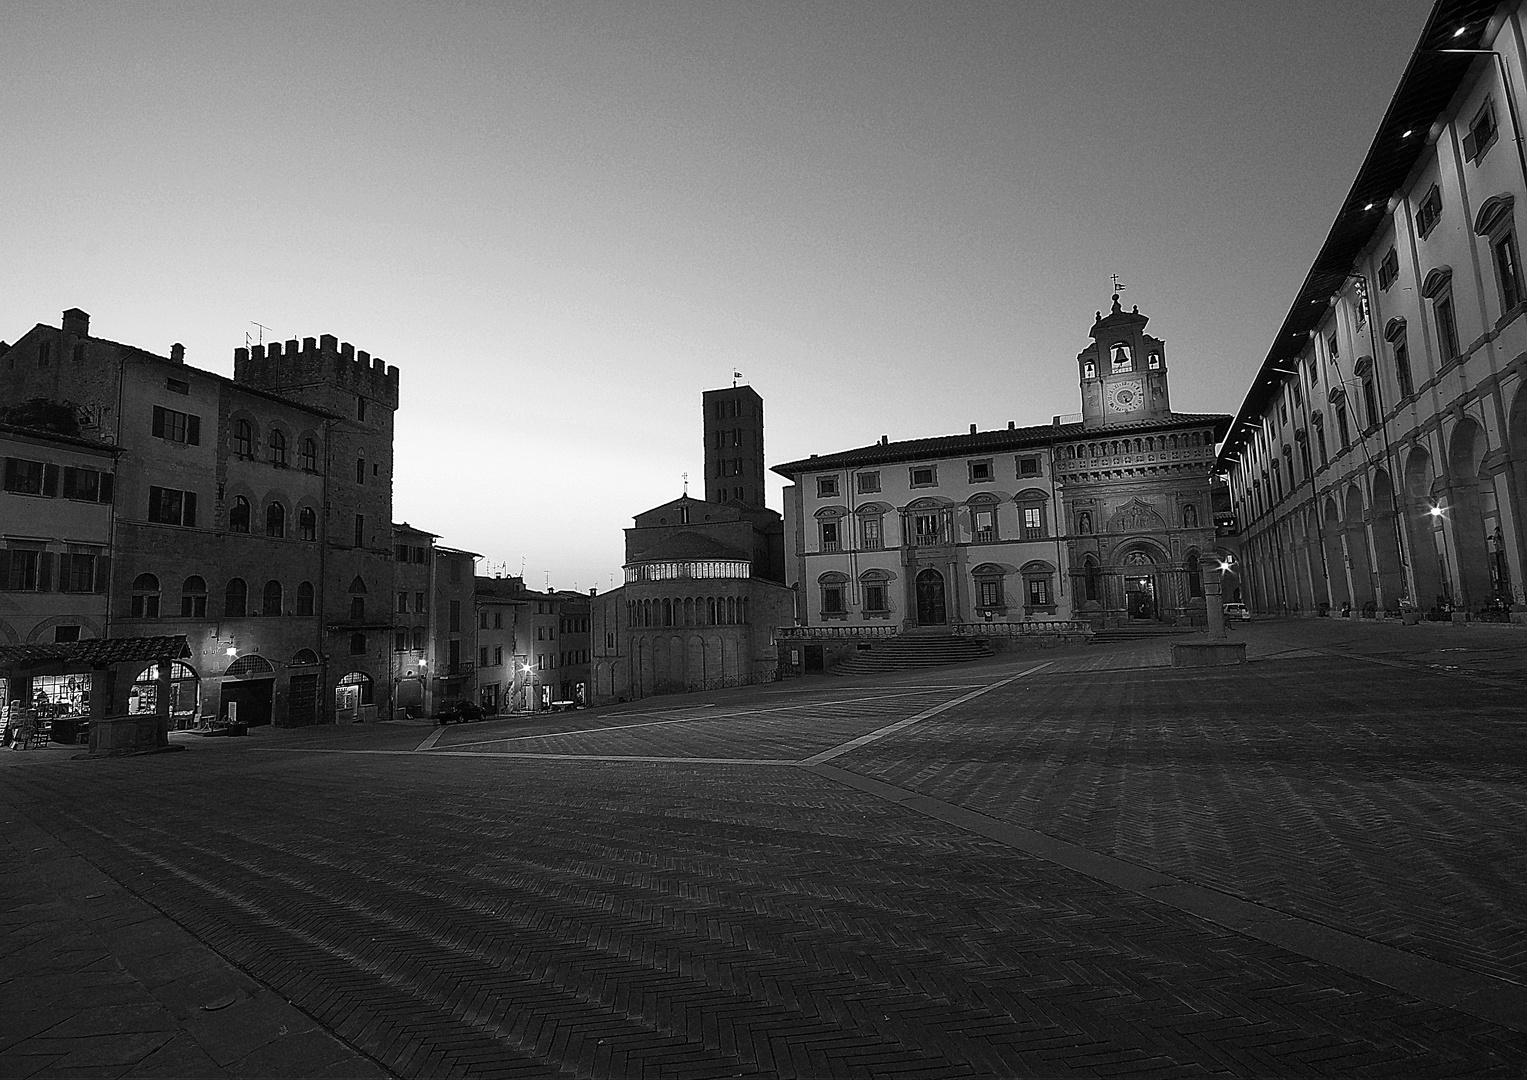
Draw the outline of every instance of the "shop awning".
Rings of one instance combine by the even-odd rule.
[[[117,664],[136,662],[152,662],[188,658],[192,655],[185,635],[155,637],[93,639],[75,642],[49,643],[0,644],[0,665],[16,668],[26,668],[61,665],[89,668],[105,668]]]

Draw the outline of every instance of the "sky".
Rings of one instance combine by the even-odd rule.
[[[767,465],[877,442],[1043,422],[1080,409],[1075,360],[1116,273],[1166,347],[1175,410],[1235,413],[1354,177],[1432,6],[1427,0],[1058,2],[756,0],[470,3],[74,3],[9,0],[0,10],[0,130],[8,166],[0,183],[0,339],[10,340],[76,306],[92,314],[92,333],[162,353],[182,341],[190,364],[227,375],[246,334],[284,339],[331,333],[400,367],[402,403],[396,419],[394,514],[538,587],[606,589],[620,582],[624,534],[634,514],[691,490],[703,494],[700,394],[742,375],[765,399]],[[782,479],[770,473],[769,506],[782,510]]]

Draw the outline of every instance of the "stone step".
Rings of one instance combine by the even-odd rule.
[[[830,672],[835,675],[850,675],[928,667],[967,662],[992,655],[992,650],[983,642],[959,637],[920,635],[916,636],[901,636],[877,642],[871,649],[861,652],[838,664]]]

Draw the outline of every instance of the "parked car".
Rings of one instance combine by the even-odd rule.
[[[1228,621],[1251,621],[1251,616],[1245,604],[1238,602],[1231,602],[1223,605],[1224,618]]]
[[[437,713],[438,722],[442,725],[454,722],[468,722],[481,719],[484,714],[480,706],[468,700],[458,699],[444,704]]]

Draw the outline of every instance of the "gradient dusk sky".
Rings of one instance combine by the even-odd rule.
[[[354,3],[8,3],[0,9],[0,72],[6,176],[0,184],[0,337],[9,340],[77,305],[92,314],[92,333],[163,353],[184,341],[189,363],[225,374],[256,320],[282,339],[331,333],[400,367],[403,404],[397,418],[394,514],[542,587],[617,585],[631,515],[679,495],[684,471],[703,493],[700,394],[741,372],[765,400],[768,464],[868,443],[1046,421],[1079,410],[1074,359],[1116,272],[1167,347],[1176,410],[1234,413],[1340,205],[1425,21],[1430,2],[1026,2]]]

